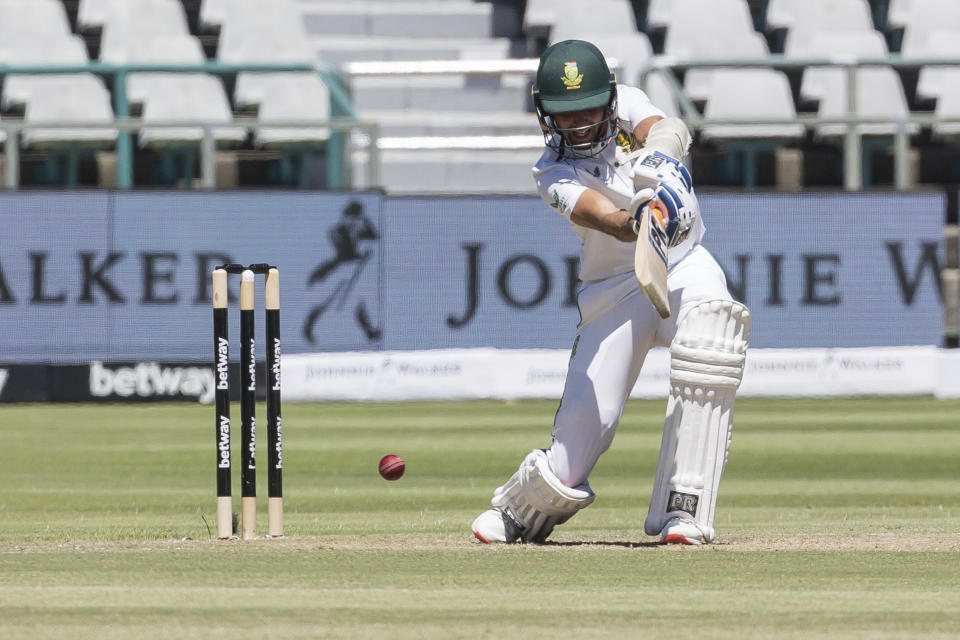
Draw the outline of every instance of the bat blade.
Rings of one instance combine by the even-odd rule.
[[[667,247],[665,234],[658,224],[651,224],[651,212],[649,207],[644,210],[636,245],[634,265],[636,278],[641,290],[650,301],[662,318],[670,317],[667,283],[667,260],[666,255]]]

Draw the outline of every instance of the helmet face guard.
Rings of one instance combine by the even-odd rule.
[[[616,78],[610,71],[601,52],[591,43],[578,40],[568,40],[553,44],[546,49],[541,57],[533,93],[533,99],[546,144],[561,156],[569,152],[573,157],[588,157],[600,153],[617,134],[617,121]],[[558,127],[555,115],[603,108],[603,116],[599,122],[583,126],[563,129]],[[595,134],[586,142],[575,142],[570,134],[585,130],[595,127]]]
[[[611,90],[609,101],[605,107],[602,119],[596,123],[577,127],[563,128],[558,125],[552,115],[546,112],[535,88],[533,97],[546,146],[552,149],[562,156],[568,153],[575,157],[591,157],[600,153],[617,135],[617,104],[615,88]],[[586,142],[576,143],[567,135],[591,128],[595,129],[594,135]],[[615,80],[611,77],[611,84],[615,85]]]

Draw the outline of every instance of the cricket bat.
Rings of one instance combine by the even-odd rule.
[[[667,238],[662,224],[658,221],[652,222],[651,218],[656,215],[662,218],[664,214],[660,211],[658,203],[654,199],[643,211],[635,251],[634,270],[640,289],[657,310],[662,319],[670,316],[667,283]]]

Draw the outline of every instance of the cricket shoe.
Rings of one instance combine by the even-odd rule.
[[[488,509],[480,514],[473,522],[472,530],[477,539],[484,543],[513,543],[520,539],[521,529],[505,512],[498,509]]]
[[[661,544],[703,545],[709,542],[704,535],[703,531],[692,521],[679,518],[672,518],[667,523],[662,531],[661,538]]]

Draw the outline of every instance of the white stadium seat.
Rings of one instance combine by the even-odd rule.
[[[570,2],[566,6],[557,8],[549,38],[552,43],[569,38],[586,39],[580,34],[595,33],[605,33],[609,35],[637,33],[636,17],[628,0],[594,0],[588,3],[580,2]]]
[[[763,58],[770,53],[762,35],[755,31],[747,5],[743,2],[731,3],[721,2],[714,5],[707,0],[676,0],[673,14],[684,18],[673,20],[667,29],[663,52],[680,60],[692,58],[718,59],[725,58]],[[710,92],[712,69],[708,68],[692,68],[685,73],[684,87],[688,95],[694,100],[705,100]]]
[[[220,28],[220,37],[217,53],[218,60],[227,63],[269,63],[308,62],[313,60],[313,52],[302,25],[299,14],[288,0],[238,0],[227,7],[225,19]],[[270,74],[240,73],[233,96],[238,108],[258,105],[264,92],[262,80]]]
[[[938,117],[956,119],[960,118],[960,83],[957,82],[960,77],[956,77],[954,83],[947,86],[938,98],[934,114]],[[933,124],[932,129],[933,137],[937,139],[949,139],[955,141],[960,134],[960,122]]]
[[[196,120],[221,124],[228,123],[232,118],[232,110],[221,80],[212,74],[194,73],[130,73],[127,79],[127,96],[131,105],[142,105],[142,116],[146,121],[169,122]],[[105,31],[101,48],[101,61],[111,63],[162,63],[199,64],[205,60],[199,40],[189,35],[143,35],[132,39],[125,30],[111,27]],[[202,129],[194,127],[170,129],[145,129],[140,132],[140,145],[155,148],[196,142],[202,138]],[[241,128],[231,127],[214,129],[214,138],[219,144],[234,146],[244,142],[247,133]]]
[[[913,40],[908,43],[903,43],[908,46],[901,52],[904,58],[953,58],[960,59],[960,28],[953,30],[940,30],[930,31],[925,40]],[[919,73],[916,91],[917,97],[921,99],[937,99],[946,91],[957,85],[960,80],[960,66],[940,65],[923,66]]]
[[[51,39],[58,39],[70,36],[71,32],[69,23],[63,3],[56,0],[0,0],[0,42],[19,36],[31,35],[38,38]]]
[[[787,76],[778,70],[762,69],[719,69],[713,74],[711,87],[703,114],[706,118],[751,119],[792,119],[797,116]],[[798,139],[804,135],[804,128],[798,124],[729,124],[725,125],[712,125],[704,128],[701,133],[702,139]]]
[[[649,0],[647,12],[647,21],[648,27],[664,27],[668,29],[675,22],[681,22],[693,16],[704,15],[723,15],[738,14],[746,10],[749,17],[749,8],[745,0]]]
[[[287,74],[273,74],[267,82],[266,91],[260,102],[257,120],[265,125],[272,123],[298,121],[311,121],[322,123],[330,118],[328,90],[316,74],[289,73]],[[300,145],[314,145],[327,141],[330,136],[330,129],[323,127],[301,128],[272,128],[264,126],[258,128],[254,137],[254,144],[259,147],[286,147]]]
[[[71,64],[82,65],[88,62],[87,50],[82,40],[76,36],[68,36],[46,39],[40,39],[30,34],[20,34],[11,38],[0,41],[0,62],[11,64]],[[10,74],[5,76],[3,83],[1,108],[7,110],[22,110],[31,99],[32,89],[38,82],[49,82],[50,75],[38,74]],[[68,83],[72,77],[68,74],[57,74],[60,83]]]
[[[142,116],[145,122],[159,122],[200,121],[212,124],[228,125],[232,118],[232,113],[219,78],[208,74],[152,74],[143,99]],[[176,147],[198,142],[203,138],[203,131],[200,127],[158,128],[145,127],[139,134],[139,145],[150,148]],[[213,137],[222,146],[236,146],[245,142],[246,132],[242,127],[221,127],[213,130]]]
[[[153,35],[179,34],[184,35],[189,33],[184,6],[179,0],[81,0],[78,8],[77,23],[80,30],[100,28],[105,32],[111,28],[122,29],[130,35],[138,33],[149,33]]]
[[[815,35],[830,31],[855,32],[875,32],[868,0],[770,0],[767,10],[767,25],[774,27],[785,28],[787,32],[784,48],[785,53],[789,54],[798,49],[806,47],[805,42]]]
[[[859,125],[858,129],[862,134],[875,135],[891,135],[897,131],[896,122],[906,117],[909,113],[906,97],[900,78],[892,67],[864,67],[855,72],[857,92],[854,112],[861,116],[886,120],[882,122]],[[843,68],[813,67],[804,70],[800,93],[803,98],[819,101],[818,115],[825,118],[846,116],[847,110],[847,73]],[[810,49],[793,52],[798,56],[814,55],[814,52],[831,52],[835,55],[843,55],[865,57],[881,57],[887,54],[885,41],[879,32],[826,32],[813,37],[804,45]],[[846,124],[823,124],[816,128],[817,136],[824,137],[843,135],[847,129]],[[914,125],[908,125],[907,130],[912,133],[918,128]]]
[[[102,79],[90,74],[74,74],[69,77],[57,76],[38,78],[33,87],[31,96],[24,113],[25,122],[32,125],[56,124],[77,122],[87,125],[106,125],[98,128],[59,129],[30,129],[24,132],[22,138],[26,147],[56,147],[68,143],[72,145],[86,145],[98,148],[113,146],[118,131],[111,127],[113,116],[109,93]]]
[[[362,2],[337,0],[326,2],[297,2],[296,6],[301,13],[306,32],[310,34],[346,35],[351,34],[363,37],[434,37],[440,34],[449,37],[473,38],[492,37],[493,7],[491,3],[443,0],[430,2],[400,2],[385,0],[369,0]]]
[[[960,31],[960,4],[955,0],[924,0],[920,2],[915,0],[909,7],[904,7],[898,18],[902,23],[904,30],[901,50],[915,50],[924,46],[924,42],[932,32],[945,30],[952,31]]]
[[[661,73],[656,72],[646,75],[645,83],[641,86],[652,102],[668,116],[683,116],[679,106],[678,99],[671,86]]]
[[[905,26],[910,19],[914,3],[918,0],[888,0],[887,15],[887,23],[889,27],[897,27],[901,28]]]

